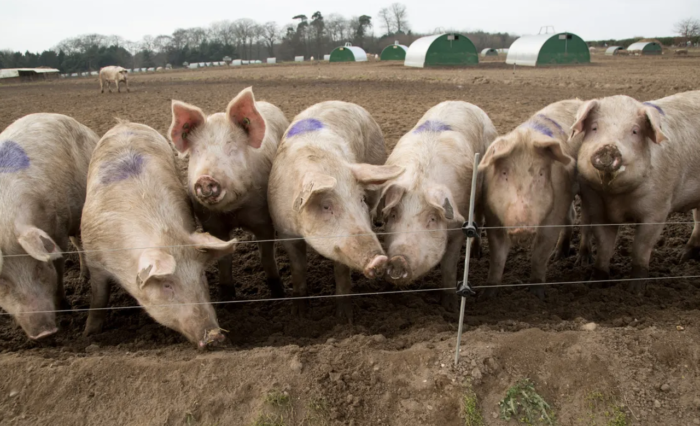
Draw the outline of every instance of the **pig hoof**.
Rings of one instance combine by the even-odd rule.
[[[481,290],[478,294],[478,298],[482,300],[488,300],[493,299],[497,296],[498,290],[497,288],[488,288]]]
[[[339,300],[337,305],[336,316],[342,321],[347,321],[348,324],[353,325],[353,305],[351,301],[347,300]]]
[[[449,313],[454,313],[458,312],[459,308],[459,297],[453,294],[443,293],[441,297],[440,305]]]
[[[638,295],[643,295],[646,289],[646,283],[644,282],[631,282],[628,286],[628,288],[627,288],[629,292]]]
[[[363,273],[367,278],[372,279],[383,276],[385,271],[386,265],[388,261],[387,256],[382,255],[378,255],[373,258],[367,265],[364,269]]]
[[[222,301],[231,301],[236,299],[236,290],[234,285],[220,285],[219,290],[219,296]]]
[[[679,263],[683,263],[687,262],[691,260],[700,260],[700,247],[686,246],[682,255]]]
[[[409,266],[407,260],[402,256],[394,256],[388,263],[387,271],[389,276],[389,279],[397,283],[404,282],[409,280]]]
[[[591,265],[593,262],[592,256],[588,253],[580,252],[576,259],[575,264],[575,266],[587,267]]]
[[[553,257],[553,261],[559,261],[568,258],[571,254],[571,248],[568,246],[564,246],[562,247],[558,247],[555,251]]]
[[[298,317],[303,318],[307,317],[308,313],[308,301],[306,300],[295,300],[292,306],[292,314]]]
[[[539,300],[544,301],[545,297],[545,290],[544,286],[538,286],[540,285],[536,286],[530,287],[530,292],[538,298]]]
[[[285,295],[283,284],[279,278],[267,278],[267,285],[270,290],[272,298],[283,298]]]

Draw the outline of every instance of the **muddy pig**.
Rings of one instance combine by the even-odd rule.
[[[700,203],[700,90],[679,94],[644,103],[627,96],[615,96],[588,101],[579,110],[573,129],[573,134],[584,133],[584,138],[578,156],[578,170],[580,174],[582,203],[589,213],[591,224],[612,224],[608,226],[594,226],[592,230],[597,243],[593,280],[609,280],[610,263],[620,223],[637,223],[632,250],[632,278],[641,279],[630,284],[630,290],[637,292],[644,290],[652,251],[663,230],[663,224],[671,213],[692,210],[696,224],[681,260],[700,259],[700,229],[697,209]]]
[[[63,280],[64,260],[61,253],[67,249],[69,237],[76,247],[80,247],[77,239],[85,196],[88,165],[98,138],[95,133],[73,119],[61,114],[31,114],[16,121],[0,134],[0,306],[13,316],[31,339],[38,339],[57,332],[54,310],[70,308],[63,293]],[[81,255],[81,268],[84,272],[84,266]]]
[[[188,189],[195,206],[195,213],[202,224],[204,230],[219,238],[228,239],[235,228],[241,227],[253,233],[257,239],[263,241],[258,244],[263,268],[266,274],[268,286],[273,297],[282,297],[284,292],[275,261],[274,246],[274,230],[270,216],[267,199],[267,188],[270,170],[281,137],[288,125],[288,121],[280,109],[269,103],[255,100],[252,89],[248,88],[240,92],[229,104],[225,112],[207,116],[197,107],[177,101],[172,102],[172,122],[169,133],[171,141],[180,153],[189,156]],[[225,300],[235,299],[235,289],[232,274],[232,258],[228,256],[221,259],[218,264],[220,292]]]
[[[574,217],[573,202],[578,190],[576,175],[576,156],[581,137],[569,138],[569,129],[576,119],[576,111],[583,102],[579,100],[567,100],[554,103],[539,111],[527,121],[506,135],[496,138],[478,167],[483,176],[483,201],[490,255],[488,285],[500,285],[506,260],[512,244],[526,244],[531,246],[531,283],[544,283],[546,279],[547,264],[553,252],[556,259],[568,256]],[[530,288],[540,298],[544,297],[544,287],[539,286]],[[494,288],[485,290],[484,295],[489,296],[495,294]]]
[[[225,242],[205,233],[196,233],[189,198],[179,179],[174,157],[167,140],[148,126],[131,123],[120,123],[105,134],[98,144],[91,161],[88,177],[87,196],[83,213],[82,236],[91,277],[91,309],[105,309],[109,298],[109,282],[113,280],[125,288],[156,321],[179,332],[201,348],[210,343],[223,340],[214,310],[210,302],[205,267],[208,262],[233,252],[235,240]],[[107,314],[107,310],[92,310],[89,314],[85,331],[86,336],[100,332]]]
[[[383,166],[386,156],[384,140],[379,126],[365,109],[355,104],[337,101],[330,101],[317,104],[300,113],[287,130],[281,143],[270,176],[269,197],[271,214],[280,238],[304,238],[284,242],[291,264],[294,296],[306,296],[306,245],[308,244],[320,254],[334,261],[336,294],[349,294],[351,290],[351,269],[361,270],[369,279],[383,273],[387,258],[371,226],[370,209],[377,191],[385,182],[398,176],[404,171],[403,167],[391,165]],[[347,298],[339,298],[338,314],[352,321],[352,305]],[[295,307],[302,314],[306,308],[305,301],[297,301]]]
[[[385,164],[405,167],[407,171],[384,188],[378,214],[385,224],[387,250],[390,260],[387,270],[387,278],[397,284],[404,284],[420,278],[441,262],[443,287],[454,289],[457,281],[457,267],[465,237],[460,229],[469,208],[474,159],[476,152],[483,156],[487,148],[498,134],[487,114],[474,105],[459,101],[449,101],[438,104],[426,112],[413,129],[401,138]],[[456,309],[457,296],[452,292],[444,291],[441,297],[443,306],[450,310]]]

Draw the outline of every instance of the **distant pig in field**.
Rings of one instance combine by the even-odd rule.
[[[663,230],[663,223],[671,212],[684,212],[692,210],[696,224],[681,260],[700,259],[700,217],[697,210],[700,205],[700,91],[692,91],[644,103],[627,96],[616,96],[589,101],[580,108],[573,129],[574,134],[585,133],[578,157],[578,170],[580,174],[582,204],[590,214],[590,223],[595,224],[637,223],[632,252],[632,278],[647,278],[651,253]],[[614,250],[618,225],[592,227],[597,244],[594,274],[594,280],[609,280],[610,262]],[[644,279],[633,283],[629,288],[636,293],[645,289]]]
[[[64,260],[61,253],[67,249],[69,237],[77,248],[82,209],[85,199],[88,164],[98,139],[94,132],[71,118],[61,114],[31,114],[17,120],[0,134],[0,307],[13,316],[31,339],[38,339],[57,332],[54,309],[70,309],[63,292]],[[81,272],[84,267],[81,254]]]
[[[491,145],[478,168],[483,174],[483,200],[490,254],[488,285],[501,284],[505,263],[511,247],[514,243],[531,245],[531,283],[545,283],[547,264],[556,246],[555,258],[568,257],[574,216],[573,202],[578,190],[576,176],[576,154],[581,137],[569,140],[568,130],[576,119],[576,111],[583,102],[579,100],[568,100],[550,104],[507,135],[500,137]],[[533,287],[534,292],[539,298],[544,298],[544,288]],[[488,289],[485,295],[491,295],[496,292]]]
[[[119,66],[108,66],[100,69],[99,74],[99,78],[101,93],[104,93],[104,85],[106,84],[109,91],[111,94],[111,84],[113,81],[116,85],[117,90],[120,94],[120,81],[125,83],[127,92],[129,92],[129,88],[127,76],[128,72],[129,71]]]
[[[172,143],[181,154],[189,155],[188,188],[194,203],[196,215],[202,224],[204,230],[221,239],[228,239],[236,228],[241,227],[253,233],[258,240],[263,240],[258,245],[269,288],[273,297],[283,297],[284,291],[276,265],[273,239],[275,235],[267,200],[267,189],[270,171],[280,139],[288,125],[288,121],[280,109],[269,103],[255,100],[252,89],[248,88],[240,92],[229,104],[225,113],[218,113],[207,116],[197,107],[178,101],[172,103],[172,122],[169,133]],[[218,266],[220,289],[223,298],[227,300],[235,298],[235,289],[232,274],[232,257],[228,256],[221,259]]]
[[[372,228],[370,218],[370,206],[377,190],[387,181],[400,175],[404,169],[396,165],[383,166],[386,156],[384,141],[380,128],[367,111],[358,105],[336,101],[318,103],[299,114],[286,132],[271,171],[269,193],[270,209],[275,226],[281,238],[304,238],[300,241],[284,241],[291,263],[294,297],[307,295],[306,278],[306,245],[308,244],[320,254],[334,261],[336,288],[336,294],[350,294],[352,285],[350,274],[352,268],[363,272],[370,279],[383,273],[387,258]],[[347,298],[339,298],[338,315],[345,316],[352,322],[352,305]],[[304,301],[297,301],[296,309],[303,313],[306,308]]]
[[[205,269],[206,264],[234,251],[235,240],[225,242],[205,233],[196,232],[188,196],[178,177],[178,172],[167,140],[150,127],[140,124],[120,123],[105,134],[97,146],[89,168],[87,196],[83,213],[82,232],[87,264],[90,270],[92,294],[91,309],[87,320],[85,335],[101,332],[107,314],[105,310],[109,297],[109,281],[113,280],[125,288],[156,321],[181,333],[201,348],[211,343],[223,340],[214,310],[210,302]]]
[[[387,250],[390,260],[387,270],[387,278],[397,284],[405,284],[423,276],[439,263],[441,264],[443,287],[455,289],[457,279],[457,267],[465,237],[460,229],[468,214],[475,153],[483,155],[497,133],[487,114],[474,105],[459,101],[450,101],[441,103],[427,111],[412,130],[401,138],[387,160],[386,165],[407,168],[403,174],[384,188],[378,214],[382,217],[385,224]],[[451,311],[456,308],[457,297],[454,293],[442,292],[442,304]],[[447,229],[458,229],[449,233]]]

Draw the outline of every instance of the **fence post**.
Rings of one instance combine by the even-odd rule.
[[[469,213],[467,222],[463,224],[462,231],[467,235],[465,261],[463,280],[457,284],[457,293],[461,298],[459,321],[455,357],[455,367],[458,364],[465,311],[466,300],[466,296],[476,294],[469,285],[468,280],[471,250],[472,243],[474,238],[478,237],[478,230],[474,221],[474,215],[476,188],[478,172],[478,167],[480,158],[480,154],[476,153],[474,160],[473,173],[470,196]]]

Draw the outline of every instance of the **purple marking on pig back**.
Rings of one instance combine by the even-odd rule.
[[[22,147],[17,143],[9,140],[0,143],[0,173],[14,173],[29,168],[30,164],[30,159]]]
[[[303,134],[320,130],[326,127],[324,125],[321,121],[311,118],[306,119],[294,123],[288,132],[286,137],[291,137]]]
[[[529,121],[525,123],[520,127],[525,127],[530,128],[543,134],[549,137],[553,137],[553,133],[549,128],[542,124],[533,121]]]
[[[562,127],[557,122],[552,119],[548,117],[543,114],[537,114],[537,118],[538,117],[554,125],[560,132],[565,133]]]
[[[655,108],[660,114],[665,116],[665,113],[661,107],[650,102],[644,102],[643,105],[649,106]]]
[[[443,122],[434,120],[427,120],[415,129],[412,133],[417,134],[427,132],[436,132],[438,133],[446,131],[452,131],[451,127],[447,124]]]
[[[117,159],[106,163],[101,166],[101,182],[105,185],[122,181],[132,177],[135,177],[141,174],[143,170],[144,157],[140,154],[134,152],[130,152]]]

